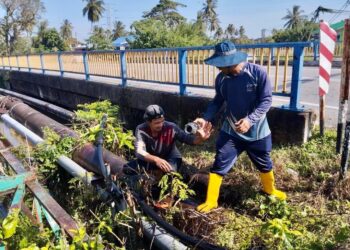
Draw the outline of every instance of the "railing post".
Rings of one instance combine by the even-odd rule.
[[[85,76],[85,80],[88,80],[86,81],[90,80],[89,70],[88,61],[87,52],[85,51],[83,51],[83,60],[84,70]]]
[[[42,74],[45,74],[45,69],[43,57],[43,53],[40,53],[40,59],[42,71]]]
[[[304,46],[296,46],[295,48],[294,46],[293,61],[292,71],[291,90],[290,104],[289,107],[290,109],[295,110],[300,109],[299,103],[300,91],[301,80],[303,67],[304,57]]]
[[[271,51],[271,56],[270,54],[271,58],[271,62],[275,61],[274,60],[274,49],[272,46]]]
[[[2,61],[3,69],[5,69],[4,58],[4,56],[2,56]]]
[[[31,72],[30,62],[28,53],[26,56],[27,58],[28,71]]]
[[[317,61],[318,56],[319,52],[319,43],[318,41],[314,41],[313,44],[313,60],[316,61]]]
[[[16,59],[17,65],[18,70],[20,71],[19,63],[18,56],[19,55],[16,55]]]
[[[126,57],[126,52],[125,50],[121,50],[120,53],[120,63],[121,63],[120,67],[121,73],[122,85],[124,88],[127,84],[127,74]]]
[[[59,66],[60,76],[63,77],[64,73],[63,65],[61,56],[61,52],[59,51],[57,55],[58,55],[58,62]]]
[[[8,56],[8,59],[10,71],[12,70],[11,61],[10,60],[10,56]]]
[[[180,95],[185,95],[186,93],[186,86],[187,82],[186,77],[187,74],[186,69],[186,65],[187,51],[185,50],[179,50],[178,53],[179,53],[178,57],[179,71],[179,79]]]

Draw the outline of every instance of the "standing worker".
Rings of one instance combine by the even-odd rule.
[[[261,66],[247,62],[247,54],[236,50],[235,45],[229,41],[225,41],[216,45],[214,54],[205,60],[206,64],[216,66],[221,72],[217,75],[215,83],[215,97],[208,106],[203,118],[197,118],[195,121],[199,126],[204,128],[210,124],[224,103],[226,103],[226,110],[224,116],[224,121],[216,143],[216,154],[214,164],[210,171],[206,201],[197,207],[197,211],[207,212],[217,207],[220,188],[223,178],[230,170],[240,154],[245,151],[259,171],[264,192],[274,196],[281,200],[285,200],[287,195],[283,192],[275,188],[274,174],[272,169],[273,165],[270,155],[272,147],[271,134],[267,120],[266,115],[272,103],[272,92],[271,85],[266,72]]]

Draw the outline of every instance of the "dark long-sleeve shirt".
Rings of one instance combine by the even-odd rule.
[[[216,79],[215,86],[216,93],[214,98],[208,106],[207,110],[204,115],[204,119],[210,121],[214,119],[215,115],[220,109],[222,105],[226,102],[225,119],[222,128],[224,132],[248,141],[254,141],[265,137],[271,133],[266,118],[266,114],[272,103],[272,92],[271,85],[266,72],[261,66],[250,63],[246,63],[241,72],[237,75],[224,75],[223,73],[219,73]],[[248,132],[241,134],[234,130],[234,122],[246,117],[252,125]]]
[[[181,158],[181,154],[177,148],[175,142],[177,140],[184,143],[192,145],[196,136],[187,134],[175,124],[170,122],[165,121],[162,130],[157,138],[153,138],[149,126],[145,123],[138,125],[135,131],[135,136],[136,138],[135,143],[136,157],[139,159],[144,160],[144,156],[148,154],[154,155],[164,159],[170,158]]]

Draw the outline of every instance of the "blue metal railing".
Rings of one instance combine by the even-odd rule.
[[[19,70],[26,69],[30,72],[38,69],[43,75],[49,71],[57,71],[62,78],[68,73],[84,74],[86,80],[90,80],[90,76],[101,76],[121,79],[122,86],[127,86],[128,80],[146,81],[179,85],[179,91],[180,95],[185,95],[187,86],[214,87],[213,85],[217,71],[214,67],[210,67],[204,64],[204,59],[213,52],[214,46],[202,46],[198,47],[163,48],[151,49],[141,49],[110,51],[59,52],[43,54],[44,53],[20,56],[1,57],[0,65],[4,69],[8,68],[12,71],[15,67]],[[300,85],[302,74],[305,48],[315,47],[313,57],[316,61],[318,54],[318,42],[290,42],[288,43],[274,43],[248,44],[236,45],[237,49],[248,51],[250,61],[266,66],[269,74],[270,68],[275,67],[275,90],[273,94],[290,97],[289,109],[299,109],[299,99]],[[281,61],[284,66],[284,72],[283,87],[281,88],[278,78],[279,76],[278,71]],[[289,65],[291,61],[292,71],[290,80],[287,79],[287,73]],[[290,85],[287,91],[287,85],[290,81]],[[13,65],[14,58],[16,63]]]

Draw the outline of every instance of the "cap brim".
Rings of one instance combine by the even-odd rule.
[[[239,64],[239,63],[244,62],[246,61],[248,56],[247,53],[239,51],[237,51],[237,52],[231,55],[227,55],[219,56],[214,54],[214,55],[204,60],[205,63],[209,65],[212,65],[218,67],[226,67]]]

